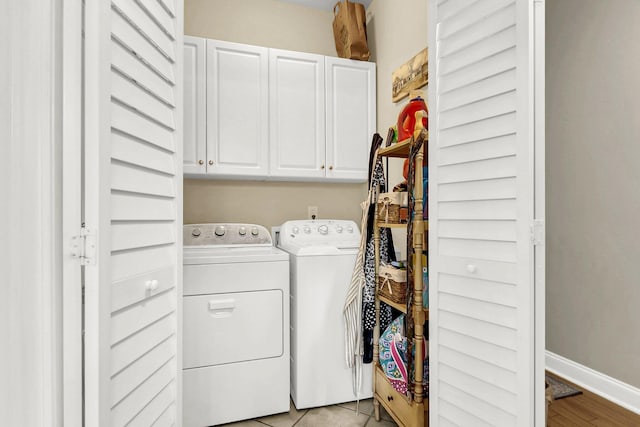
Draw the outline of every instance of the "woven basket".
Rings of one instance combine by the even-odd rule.
[[[390,193],[381,193],[378,197],[377,203],[378,217],[378,221],[389,224],[397,224],[401,223],[401,218],[400,214],[401,206],[407,206],[407,192],[392,192]]]
[[[407,284],[406,275],[406,270],[402,269],[397,269],[391,266],[382,265],[379,267],[378,280],[378,295],[385,297],[395,303],[402,304],[406,304],[407,300],[406,289]]]

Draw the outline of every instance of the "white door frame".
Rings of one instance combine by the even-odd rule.
[[[0,49],[2,56],[0,114],[0,193],[4,201],[0,214],[0,269],[2,276],[0,287],[0,339],[4,348],[0,351],[0,418],[5,425],[63,426],[62,404],[62,311],[60,295],[63,283],[60,262],[62,256],[61,217],[61,99],[60,56],[62,48],[60,18],[61,0],[26,0],[8,2],[0,19]]]
[[[63,409],[64,426],[83,426],[83,406],[82,311],[82,275],[80,262],[72,256],[70,244],[74,236],[79,234],[82,221],[81,201],[82,181],[82,61],[82,17],[83,9],[81,0],[63,0],[62,15],[62,91],[61,95],[62,121],[62,234],[63,247],[62,268],[63,285],[62,296]]]
[[[533,93],[534,99],[533,117],[534,147],[534,220],[542,224],[539,237],[534,235],[534,239],[541,239],[534,248],[534,314],[535,318],[534,343],[534,410],[536,426],[545,426],[545,419],[546,403],[544,397],[546,364],[545,360],[546,338],[546,291],[545,272],[546,268],[545,249],[545,199],[545,85],[545,0],[533,0],[533,35],[534,45],[533,49],[534,61]]]

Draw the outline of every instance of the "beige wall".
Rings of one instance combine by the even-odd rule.
[[[640,38],[640,3],[636,0],[559,0],[547,3],[547,69],[546,73],[547,95],[546,111],[547,131],[547,349],[632,385],[640,388],[640,341],[638,334],[640,323],[640,277],[636,268],[640,261],[640,241],[638,229],[640,214],[640,57],[636,44]]]
[[[333,13],[321,10],[273,0],[184,0],[185,14],[185,34],[190,35],[268,47],[313,53],[332,56],[336,56],[332,27]]]
[[[366,196],[366,184],[315,184],[272,182],[206,180],[186,180],[184,182],[184,223],[215,222],[250,222],[270,226],[279,225],[286,220],[307,218],[307,205],[319,206],[319,216],[323,218],[350,219],[360,223],[360,203]],[[248,44],[336,56],[332,28],[333,13],[272,0],[185,0],[185,34]]]
[[[368,42],[371,52],[371,60],[377,62],[377,119],[378,133],[386,139],[388,128],[396,124],[398,115],[408,101],[408,97],[394,104],[391,100],[391,76],[393,71],[427,46],[427,0],[374,0],[368,9]],[[392,187],[403,180],[402,169],[403,160],[397,159],[389,159],[389,186]],[[406,231],[397,229],[393,231],[395,248],[399,251],[402,259],[406,258]],[[426,99],[427,87],[423,87],[424,93]]]
[[[371,60],[377,62],[377,119],[378,133],[386,139],[388,128],[396,124],[398,115],[408,101],[407,97],[396,104],[391,101],[391,76],[393,71],[406,62],[427,46],[427,0],[374,0],[368,9],[370,20],[368,24],[368,41],[371,52]],[[402,160],[390,159],[390,182],[392,186],[403,180],[401,173]],[[427,94],[424,86],[425,98]]]
[[[227,221],[241,221],[254,222],[269,226],[277,225],[287,219],[306,217],[308,205],[319,206],[319,217],[360,220],[359,204],[366,195],[366,184],[315,184],[270,182],[204,180],[188,180],[184,181],[184,223]],[[185,0],[185,34],[243,43],[336,56],[332,28],[333,14],[329,12],[272,0]],[[395,105],[391,100],[391,72],[425,47],[427,42],[426,0],[374,0],[368,10],[371,19],[367,25],[372,61],[377,62],[378,90],[377,114],[378,131],[385,139],[388,127],[394,124],[406,99]],[[394,185],[401,180],[401,161],[392,160],[390,184]]]

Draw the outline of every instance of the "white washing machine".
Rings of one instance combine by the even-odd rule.
[[[286,222],[280,228],[278,246],[290,254],[291,318],[291,395],[297,409],[329,405],[356,400],[352,380],[352,371],[345,363],[345,351],[343,309],[360,241],[360,234],[354,221],[334,220],[300,220]],[[359,398],[372,398],[372,365],[365,365],[363,383]]]
[[[273,247],[270,233],[262,226],[250,224],[198,224],[184,226],[183,359],[183,424],[187,427],[200,427],[220,424],[289,411],[290,402],[289,397],[289,254]]]

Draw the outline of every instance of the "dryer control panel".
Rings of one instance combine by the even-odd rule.
[[[279,241],[280,245],[294,244],[298,246],[324,246],[347,247],[358,247],[360,242],[360,232],[355,222],[347,220],[295,220],[284,223],[281,227]]]
[[[192,224],[184,225],[183,230],[183,246],[210,246],[263,245],[272,245],[272,241],[271,236],[266,228],[260,225],[255,224],[233,223],[210,223],[206,224]]]

